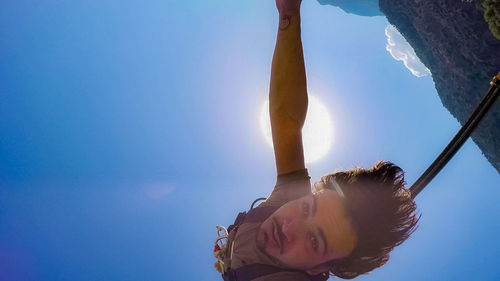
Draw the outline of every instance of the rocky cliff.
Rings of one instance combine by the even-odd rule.
[[[475,108],[481,101],[489,87],[489,82],[500,70],[500,41],[493,36],[483,17],[483,12],[477,9],[474,2],[464,2],[456,0],[435,0],[431,1],[415,0],[380,0],[380,9],[387,17],[388,21],[398,29],[414,49],[421,61],[430,69],[437,91],[444,106],[464,125]],[[492,165],[500,172],[500,103],[498,99],[492,109],[473,134],[472,138]]]
[[[318,0],[319,3],[337,6],[347,12],[358,15],[371,16],[379,15],[380,11],[385,14],[389,22],[397,28],[414,49],[417,55],[426,67],[430,69],[438,93],[443,104],[461,124],[465,123],[475,108],[481,101],[489,87],[489,82],[500,70],[500,40],[495,38],[484,19],[483,12],[477,8],[478,4],[475,0],[466,1],[454,0],[343,0]],[[472,138],[492,165],[500,172],[500,101],[497,102],[473,134]],[[378,4],[380,9],[373,8]]]
[[[338,7],[348,13],[354,14],[362,16],[381,16],[383,15],[379,8],[379,0],[317,0],[322,5],[329,5]]]

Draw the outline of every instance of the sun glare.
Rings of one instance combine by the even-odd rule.
[[[310,163],[316,162],[326,155],[330,149],[333,139],[333,127],[328,110],[322,102],[313,96],[309,96],[309,102],[307,115],[304,126],[302,130],[305,162]],[[266,141],[273,148],[269,111],[269,102],[267,99],[262,106],[260,117],[260,127]]]

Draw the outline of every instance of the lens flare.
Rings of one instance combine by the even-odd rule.
[[[324,157],[330,150],[333,140],[333,125],[328,111],[325,105],[320,100],[313,96],[309,95],[309,99],[308,110],[304,126],[302,131],[305,162],[308,163],[312,163],[317,161]],[[273,148],[269,111],[269,102],[267,99],[262,106],[260,117],[260,124],[261,130],[266,141]]]

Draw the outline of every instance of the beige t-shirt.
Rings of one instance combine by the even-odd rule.
[[[235,269],[248,264],[258,263],[271,265],[277,267],[286,268],[277,260],[267,255],[258,248],[256,244],[256,236],[261,222],[256,223],[244,223],[239,227],[234,241],[232,258],[231,263],[231,268]],[[270,206],[281,206],[286,203],[304,196],[311,193],[311,188],[310,177],[306,168],[304,169],[278,176],[276,185],[268,199],[259,205],[259,207]],[[296,272],[280,272],[261,277],[253,280],[256,281],[307,281],[310,280],[303,274]]]

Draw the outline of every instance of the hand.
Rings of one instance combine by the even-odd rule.
[[[277,9],[278,9],[279,14],[285,14],[290,15],[299,14],[300,12],[300,8],[302,0],[275,0]]]

